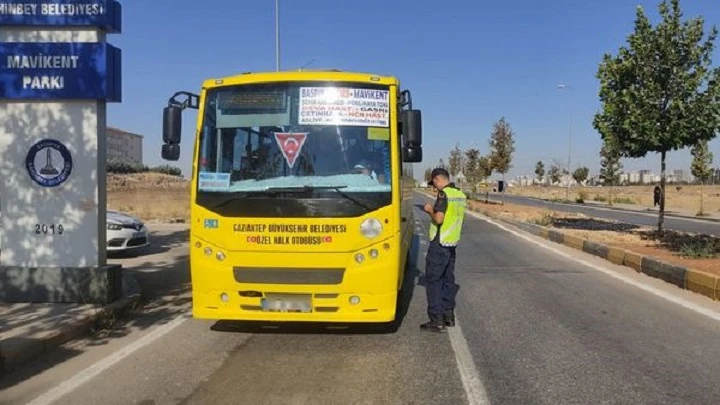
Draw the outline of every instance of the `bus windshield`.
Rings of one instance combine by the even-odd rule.
[[[263,193],[284,190],[342,189],[342,193],[390,193],[392,185],[390,139],[390,94],[387,86],[364,84],[344,84],[319,82],[303,83],[292,82],[221,87],[207,91],[198,159],[199,170],[197,188],[198,193]]]

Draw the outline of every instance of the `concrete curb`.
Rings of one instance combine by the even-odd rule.
[[[5,374],[29,362],[69,341],[86,335],[90,332],[92,324],[100,317],[109,313],[115,315],[133,307],[138,303],[141,297],[142,291],[138,283],[130,274],[123,272],[123,297],[71,323],[63,325],[54,330],[50,330],[22,336],[15,336],[0,340],[0,375]]]
[[[681,288],[701,294],[714,300],[720,300],[720,277],[715,275],[665,262],[650,256],[646,256],[620,248],[612,247],[564,233],[560,231],[529,223],[512,221],[491,212],[478,208],[476,204],[471,210],[496,220],[512,225],[521,230],[548,240],[555,242],[609,261],[615,264],[625,266],[652,277],[657,278]]]

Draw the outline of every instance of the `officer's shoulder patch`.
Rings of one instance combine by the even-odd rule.
[[[445,192],[443,191],[439,191],[438,194],[438,198],[439,198],[443,199],[447,197]]]

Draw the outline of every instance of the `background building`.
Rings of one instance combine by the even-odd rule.
[[[120,161],[130,163],[143,163],[142,149],[143,136],[112,127],[107,127],[107,161]]]

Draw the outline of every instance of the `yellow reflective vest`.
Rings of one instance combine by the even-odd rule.
[[[434,240],[438,232],[438,227],[440,233],[439,241],[440,245],[447,247],[452,247],[457,246],[461,238],[462,229],[464,221],[467,202],[467,196],[460,190],[451,186],[447,186],[441,191],[445,193],[447,200],[447,209],[445,213],[443,223],[439,226],[431,221],[429,235],[430,241]]]

